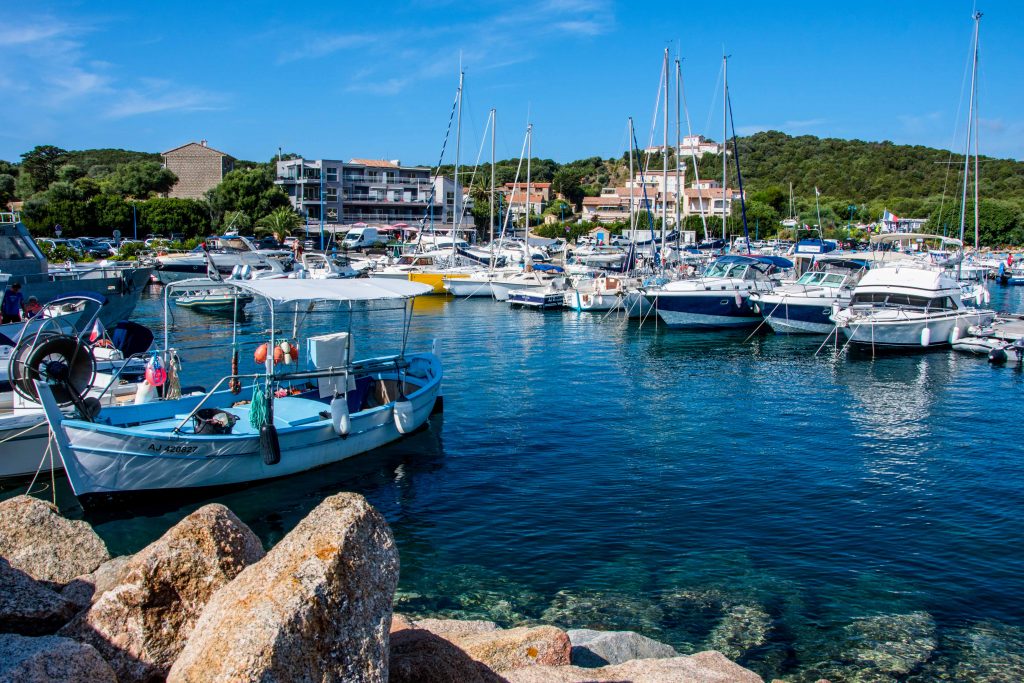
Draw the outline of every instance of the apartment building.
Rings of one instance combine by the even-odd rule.
[[[293,207],[309,220],[320,220],[320,206],[324,206],[324,221],[334,224],[351,224],[359,222],[383,225],[424,221],[439,224],[452,224],[464,205],[461,188],[457,188],[451,179],[443,177],[434,179],[428,167],[402,166],[398,160],[352,159],[348,161],[291,159],[278,161],[276,184],[287,192]]]

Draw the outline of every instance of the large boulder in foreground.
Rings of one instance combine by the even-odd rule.
[[[588,629],[574,629],[567,632],[572,646],[571,657],[573,665],[584,667],[599,667],[611,664],[619,664],[636,659],[654,659],[678,657],[679,653],[672,647],[632,631],[599,631]]]
[[[0,638],[0,683],[78,683],[84,681],[91,683],[117,683],[116,674],[92,646],[69,639],[56,636],[48,636],[31,638],[12,634],[2,634]]]
[[[19,569],[36,579],[59,586],[67,583],[76,577],[93,571],[110,557],[105,544],[87,522],[67,519],[59,514],[55,506],[26,494],[0,502],[0,556],[7,558],[13,568]]]
[[[611,665],[599,668],[583,668],[574,666],[554,667],[546,666],[526,668],[503,673],[508,683],[575,683],[608,681],[638,683],[763,683],[763,679],[756,674],[732,662],[719,652],[707,651],[693,655],[671,658],[634,660],[617,665]]]
[[[415,622],[418,628],[427,630],[449,641],[473,659],[500,673],[520,668],[540,665],[561,666],[570,664],[571,643],[565,632],[553,626],[523,627],[499,630],[493,622],[426,619]]]
[[[232,681],[342,681],[382,683],[388,679],[388,637],[391,621],[392,599],[398,580],[399,559],[394,539],[384,518],[361,496],[353,493],[341,493],[325,499],[259,562],[243,571],[233,582],[218,592],[205,609],[188,642],[170,671],[169,682]]]
[[[41,635],[52,634],[73,617],[77,610],[74,604],[66,600],[21,570],[13,568],[7,560],[0,556],[0,632],[11,632],[26,635]]]
[[[184,645],[201,613],[211,596],[264,554],[260,541],[251,530],[223,505],[211,504],[197,510],[170,529],[160,538],[133,556],[114,572],[120,579],[119,585],[103,593],[87,611],[80,613],[59,634],[93,645],[114,668],[121,683],[164,677]]]
[[[119,556],[104,562],[91,573],[76,577],[62,589],[61,596],[74,603],[81,609],[88,608],[94,603],[105,593],[119,585],[123,579],[128,567],[130,556]]]
[[[425,629],[405,628],[392,633],[390,637],[389,683],[504,683],[504,679],[483,663],[477,661],[450,641]]]

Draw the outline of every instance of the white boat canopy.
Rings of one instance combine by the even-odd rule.
[[[271,301],[284,303],[306,301],[371,301],[409,299],[432,291],[432,285],[415,282],[379,278],[341,279],[315,280],[314,279],[280,279],[250,280],[224,280],[225,283],[253,293]]]
[[[921,233],[888,233],[880,235],[875,235],[870,238],[871,244],[886,244],[899,242],[933,240],[940,240],[943,245],[949,245],[959,247],[963,244],[961,240],[954,238],[931,234]]]

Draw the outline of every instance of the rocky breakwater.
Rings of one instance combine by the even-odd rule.
[[[154,542],[130,557],[110,558],[104,543],[86,523],[64,519],[49,503],[23,496],[0,503],[0,681],[199,682],[225,681],[482,682],[662,681],[761,682],[761,678],[714,651],[682,657],[669,647],[630,632],[567,631],[548,625],[502,629],[492,622],[425,619],[415,621],[391,612],[400,569],[395,541],[384,518],[358,494],[341,493],[327,498],[269,552],[240,520],[222,505],[208,505],[190,514]]]

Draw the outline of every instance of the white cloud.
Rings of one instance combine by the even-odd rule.
[[[92,115],[109,118],[121,118],[167,111],[197,111],[223,108],[226,99],[197,87],[156,79],[125,79],[117,74],[123,68],[88,52],[87,39],[96,27],[80,24],[72,24],[46,16],[34,16],[21,21],[0,15],[0,23],[6,26],[0,34],[4,77],[1,83],[12,102],[12,108],[19,111],[22,118],[46,118],[74,110],[79,117]]]
[[[528,34],[532,42],[550,39],[588,39],[609,32],[614,26],[614,14],[610,0],[531,0],[473,20],[453,21],[434,26],[369,32],[352,32],[319,35],[296,28],[296,32],[304,35],[302,47],[285,47],[278,53],[278,65],[301,60],[320,60],[345,52],[345,69],[349,74],[346,90],[382,95],[398,95],[416,81],[457,75],[460,56],[468,72],[500,69],[534,59],[533,55],[521,38]],[[398,53],[392,50],[390,59],[381,59],[380,53],[360,49],[369,45],[401,46]]]

